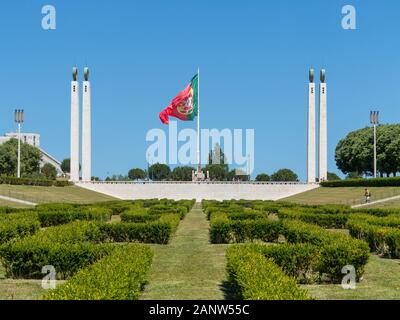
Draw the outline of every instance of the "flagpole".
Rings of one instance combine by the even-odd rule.
[[[197,170],[198,174],[200,173],[201,169],[200,149],[200,70],[198,67],[198,84],[197,105],[198,109],[197,122],[197,158],[198,166]]]

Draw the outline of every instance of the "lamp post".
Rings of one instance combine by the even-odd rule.
[[[379,125],[380,119],[380,112],[378,111],[371,111],[370,114],[370,122],[373,126],[374,130],[374,178],[377,178],[377,126]]]
[[[18,129],[18,155],[17,174],[17,178],[20,178],[21,176],[21,163],[20,165],[21,159],[21,127],[24,122],[24,110],[23,110],[17,109],[19,110],[15,110],[14,115],[15,122],[17,123]]]

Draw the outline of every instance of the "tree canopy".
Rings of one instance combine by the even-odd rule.
[[[373,144],[373,128],[367,127],[362,129],[351,132],[343,139],[337,145],[335,154],[335,158],[337,166],[344,174],[359,175],[373,175],[373,157],[374,153]],[[400,170],[400,125],[382,125],[377,127],[377,169],[381,176],[385,174],[388,176],[397,174]]]
[[[45,179],[55,180],[57,176],[57,171],[55,167],[51,164],[50,163],[45,163],[41,169],[41,173],[47,178]]]
[[[128,171],[128,177],[132,180],[142,180],[146,178],[146,172],[142,169],[138,168],[134,168]]]
[[[149,167],[149,178],[154,181],[163,181],[168,179],[171,172],[171,171],[168,165],[164,164],[157,163]]]
[[[17,157],[18,143],[17,139],[11,139],[0,145],[0,174],[5,175],[11,176],[15,176],[17,172]],[[41,154],[39,149],[30,145],[26,143],[21,143],[21,175],[28,175],[35,174],[40,172],[40,166]]]
[[[180,166],[182,167],[178,167],[174,168],[170,175],[170,179],[174,181],[192,181],[192,171],[196,170],[192,167],[188,166]]]
[[[271,181],[278,182],[295,182],[299,181],[298,178],[297,174],[292,171],[293,170],[287,169],[281,169],[271,175]]]

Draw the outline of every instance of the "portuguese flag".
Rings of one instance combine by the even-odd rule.
[[[184,121],[193,121],[198,114],[198,74],[193,77],[193,78],[188,86],[172,100],[171,104],[164,110],[160,114],[160,119],[163,124],[169,124],[169,116],[177,118]]]

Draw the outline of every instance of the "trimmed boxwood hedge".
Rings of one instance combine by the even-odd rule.
[[[283,234],[289,243],[309,243],[320,247],[321,256],[318,269],[320,273],[329,275],[330,279],[335,282],[340,281],[344,275],[340,272],[345,265],[351,265],[355,267],[356,272],[358,279],[364,274],[364,268],[369,258],[369,248],[366,242],[360,240],[354,239],[347,235],[340,233],[327,230],[315,225],[296,220],[282,220],[283,230]]]
[[[138,300],[142,287],[146,282],[147,278],[147,274],[151,264],[153,254],[150,248],[144,246],[129,244],[115,249],[112,253],[98,261],[92,265],[80,271],[64,284],[46,294],[43,299],[52,300]]]
[[[229,281],[233,287],[237,298],[245,300],[309,300],[310,298],[306,290],[301,289],[297,284],[295,279],[285,274],[272,260],[268,259],[262,254],[252,250],[244,246],[234,245],[227,249],[226,255],[227,259],[227,269]]]
[[[104,236],[100,231],[99,227],[94,222],[78,222],[80,221],[61,226],[52,227],[39,231],[33,235],[20,239],[6,243],[0,246],[0,256],[8,276],[15,278],[42,278],[41,268],[46,265],[52,265],[56,268],[57,274],[60,278],[66,278],[80,269],[92,263],[106,254],[111,251],[112,245],[102,244],[95,244],[104,240]]]
[[[396,186],[400,186],[400,177],[391,177],[387,178],[383,178],[361,179],[350,179],[331,181],[324,181],[319,184],[323,187],[381,187]]]
[[[2,176],[0,176],[0,184],[17,185],[41,186],[48,186],[63,187],[70,186],[73,184],[72,183],[68,181],[52,180],[39,179],[21,178]]]
[[[355,238],[363,240],[367,242],[371,251],[392,258],[400,258],[400,229],[397,227],[389,227],[383,226],[376,224],[370,223],[370,221],[365,221],[357,219],[352,219],[348,221],[347,226],[349,230],[351,235]],[[379,218],[382,219],[387,219],[385,218]]]
[[[279,219],[290,219],[299,220],[310,223],[313,223],[323,227],[330,228],[336,228],[340,229],[345,227],[349,216],[350,215],[342,213],[338,214],[329,214],[310,212],[293,209],[280,209],[278,215]]]
[[[100,231],[106,241],[119,242],[131,242],[135,241],[147,243],[167,244],[178,225],[180,221],[179,215],[175,214],[170,215],[163,215],[156,221],[144,223],[116,223],[112,224],[108,223],[99,224]]]
[[[281,231],[281,222],[268,219],[267,217],[247,220],[240,219],[230,219],[228,214],[215,213],[211,215],[210,226],[210,238],[212,243],[228,243],[237,242],[235,243],[257,240],[261,240],[267,242],[277,242]]]
[[[42,227],[46,227],[59,225],[68,223],[76,220],[89,221],[106,221],[110,220],[112,211],[108,208],[92,207],[83,207],[69,208],[67,207],[63,209],[59,208],[58,210],[49,210],[42,208],[37,209],[39,219]]]
[[[33,234],[39,230],[40,226],[37,214],[34,212],[20,212],[22,213],[4,214],[0,214],[0,244],[16,238],[22,238],[28,235]]]

